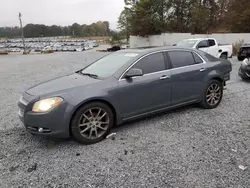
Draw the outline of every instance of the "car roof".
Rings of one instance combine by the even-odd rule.
[[[187,39],[183,39],[186,40],[206,40],[210,39],[215,40],[214,38],[189,38]]]
[[[195,49],[191,48],[180,47],[172,46],[147,46],[145,47],[131,48],[123,50],[117,51],[119,54],[119,52],[126,53],[137,53],[141,55],[142,55],[155,52],[159,51],[170,50],[185,50],[196,51]]]
[[[247,44],[243,44],[242,47],[250,47],[250,43],[245,43]]]

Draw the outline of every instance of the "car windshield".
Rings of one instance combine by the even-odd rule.
[[[176,46],[186,47],[190,47],[191,48],[195,45],[198,40],[182,40],[184,41],[180,41],[179,44],[178,42]]]
[[[101,78],[111,77],[109,76],[111,76],[130,60],[138,55],[139,54],[131,53],[124,53],[118,52],[120,53],[112,53],[98,60],[89,66],[82,70],[81,74],[90,74],[95,75]]]

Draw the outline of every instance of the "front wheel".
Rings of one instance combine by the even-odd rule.
[[[238,57],[238,61],[243,61],[245,58],[242,56],[238,56],[237,59]]]
[[[74,138],[79,142],[83,144],[89,145],[90,144],[94,144],[106,138],[114,124],[114,115],[112,111],[109,106],[103,103],[99,102],[92,102],[85,105],[78,110],[74,116],[71,122],[71,132]]]
[[[203,95],[203,100],[202,98],[201,106],[206,109],[212,109],[217,107],[220,103],[222,99],[223,93],[223,88],[222,83],[217,80],[211,80],[207,85]]]

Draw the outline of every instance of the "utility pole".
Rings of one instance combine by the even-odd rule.
[[[24,54],[26,51],[25,43],[24,36],[23,29],[21,17],[22,17],[22,15],[19,11],[19,16],[21,31],[21,35],[23,44]]]
[[[162,16],[161,14],[162,18],[162,32],[161,30],[162,34],[164,31],[164,27],[165,23],[163,22],[165,22],[164,17],[164,7],[165,3],[164,5],[164,0],[162,0]]]

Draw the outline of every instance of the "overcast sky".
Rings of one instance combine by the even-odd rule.
[[[0,7],[0,27],[7,26],[19,26],[18,13],[20,11],[23,15],[23,24],[25,25],[29,23],[43,24],[50,25],[56,24],[57,25],[70,25],[76,22],[80,24],[90,24],[97,21],[109,21],[112,29],[116,29],[118,17],[124,6],[124,0],[1,0]]]

